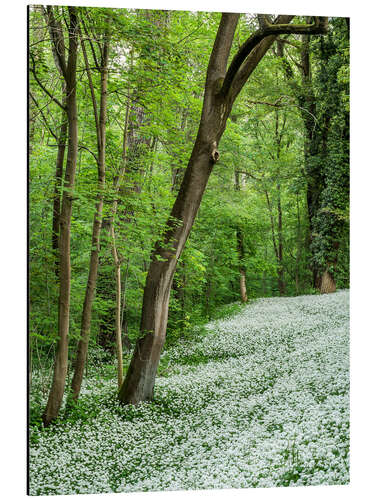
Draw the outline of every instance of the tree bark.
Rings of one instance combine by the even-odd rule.
[[[299,295],[300,287],[300,273],[299,269],[301,257],[301,223],[300,216],[299,199],[299,195],[298,192],[296,196],[297,218],[297,249],[296,253],[295,272],[295,280],[296,294]]]
[[[177,263],[193,224],[210,175],[214,165],[219,159],[218,145],[226,126],[226,122],[236,97],[262,57],[280,32],[279,27],[273,32],[269,29],[263,31],[263,39],[257,31],[256,44],[252,35],[241,48],[226,71],[227,63],[239,15],[223,13],[222,15],[208,66],[201,118],[195,144],[167,225],[167,229],[163,241],[157,244],[152,254],[144,291],[140,335],[124,382],[119,392],[120,402],[134,404],[153,399],[155,379],[160,356],[165,340],[169,301],[172,282]],[[280,16],[276,22],[289,22],[292,16]]]
[[[62,112],[61,117],[62,121],[60,128],[58,139],[58,149],[56,161],[55,179],[55,183],[53,197],[53,209],[52,232],[52,250],[55,256],[55,274],[57,279],[59,276],[59,223],[61,207],[61,190],[63,174],[63,169],[66,145],[66,142],[68,125],[65,112]],[[62,103],[65,104],[66,99],[63,97]]]
[[[237,249],[238,258],[239,266],[239,279],[241,302],[245,304],[248,300],[246,284],[246,276],[245,257],[244,238],[243,231],[240,225],[237,225],[236,231]],[[240,178],[239,180],[240,173],[237,171],[235,171],[235,190],[240,192]]]
[[[117,356],[117,368],[118,388],[120,389],[123,379],[123,360],[122,337],[122,326],[121,301],[121,261],[117,250],[115,234],[114,221],[117,211],[117,200],[115,200],[112,207],[112,216],[110,222],[110,230],[112,253],[115,268],[116,292],[115,321],[116,354]],[[130,105],[128,100],[126,109],[125,118],[122,151],[122,162],[121,169],[114,186],[117,194],[126,171],[127,161],[127,145],[129,118]],[[133,58],[131,54],[131,60],[130,67],[132,68]],[[124,301],[125,299],[125,285],[124,287]],[[130,93],[130,89],[128,86],[128,93]],[[126,338],[130,345],[129,339],[126,337]]]
[[[105,176],[106,128],[107,106],[108,67],[109,53],[109,33],[107,28],[104,42],[101,50],[102,56],[100,71],[101,75],[100,86],[100,109],[98,118],[95,104],[96,102],[95,94],[83,41],[80,42],[84,53],[87,71],[94,109],[95,120],[97,127],[98,157],[98,193],[93,224],[89,270],[81,321],[81,335],[78,344],[75,365],[75,369],[71,386],[72,391],[71,396],[74,401],[78,399],[81,387],[87,355],[91,324],[92,308],[96,286],[98,272],[103,206],[103,201],[105,185]]]
[[[64,160],[66,145],[68,125],[67,121],[66,110],[63,109],[61,115],[61,123],[58,138],[58,148],[56,161],[55,178],[55,183],[53,197],[52,241],[52,250],[55,256],[55,273],[57,280],[59,276],[59,221],[61,209],[61,192]],[[66,108],[66,83],[64,77],[66,71],[65,44],[62,25],[60,21],[55,18],[53,6],[48,6],[45,8],[42,7],[44,16],[47,24],[50,36],[52,52],[56,68],[62,79],[62,106]]]
[[[323,294],[328,293],[332,293],[336,291],[336,284],[332,274],[331,273],[327,268],[323,273],[321,280],[320,292]]]
[[[68,7],[70,23],[69,28],[69,51],[67,67],[64,76],[66,83],[66,104],[68,123],[68,146],[66,167],[60,219],[59,261],[60,269],[60,280],[58,322],[58,335],[59,339],[54,367],[53,379],[46,408],[42,418],[45,426],[49,425],[57,416],[61,405],[64,392],[68,362],[68,337],[69,327],[71,270],[70,265],[70,232],[73,196],[78,147],[78,137],[76,91],[76,69],[78,46],[78,23],[75,7]]]

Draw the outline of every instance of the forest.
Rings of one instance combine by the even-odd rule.
[[[31,494],[87,493],[302,484],[342,484],[348,481],[348,392],[349,187],[349,18],[32,5],[28,13],[29,316],[28,359],[30,466]],[[221,416],[223,437],[252,414],[271,435],[289,442],[280,452],[280,469],[262,448],[252,460],[266,460],[260,469],[234,472],[213,459],[204,480],[180,471],[176,463],[159,461],[151,471],[151,461],[168,454],[165,445],[137,456],[137,431],[145,440],[159,420],[176,454],[193,428],[179,427],[183,417],[199,415],[195,429],[203,452],[229,446],[211,442],[201,426],[203,421],[216,425],[207,394],[231,416]],[[317,425],[317,448],[332,447],[329,456],[311,453],[311,440],[298,442],[296,429],[271,419],[283,411],[283,387],[291,387],[298,380],[306,398],[296,410]],[[97,474],[78,435],[81,426],[99,442],[108,424],[115,435],[113,422],[119,423],[127,448],[115,441],[102,454],[107,461]],[[80,470],[76,483],[61,477],[62,455],[54,458],[59,474],[46,467],[43,457],[55,453],[67,437],[78,445],[72,460]],[[305,368],[313,359],[316,378],[306,382]],[[258,427],[248,439],[263,443],[265,438]],[[263,402],[266,395],[279,390],[278,403]],[[122,460],[113,466],[113,451],[121,448]],[[330,424],[321,429],[321,410]],[[249,408],[250,393],[259,398]],[[286,377],[296,374],[293,384]]]

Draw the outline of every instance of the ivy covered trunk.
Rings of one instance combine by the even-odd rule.
[[[319,53],[320,64],[317,74],[317,91],[320,98],[317,108],[319,117],[320,137],[320,147],[319,156],[320,160],[321,182],[319,197],[319,207],[313,218],[312,227],[314,236],[312,242],[313,256],[320,273],[320,279],[318,283],[321,293],[333,293],[336,289],[336,278],[339,248],[346,228],[348,224],[349,179],[349,105],[343,101],[343,94],[348,92],[348,81],[340,81],[340,73],[342,61],[339,56],[348,44],[348,31],[345,19],[336,19],[335,24],[336,38],[331,33],[326,37],[321,39],[315,50]]]

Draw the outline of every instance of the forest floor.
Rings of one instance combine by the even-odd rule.
[[[184,341],[163,352],[161,376],[156,379],[155,402],[134,406],[120,407],[116,399],[115,378],[106,377],[98,370],[86,379],[79,406],[71,417],[45,430],[37,426],[32,427],[30,434],[30,493],[34,495],[192,489],[344,484],[349,482],[349,291],[340,291],[335,294],[261,299],[251,302],[235,315],[206,325],[206,334],[198,342]],[[31,411],[45,402],[38,392],[38,378],[36,374],[30,405]]]

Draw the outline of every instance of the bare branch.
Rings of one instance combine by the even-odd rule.
[[[283,95],[282,95],[273,103],[266,101],[259,101],[249,100],[244,104],[248,107],[251,108],[251,104],[257,105],[258,104],[270,106],[275,107],[282,107],[283,105],[281,101],[284,99],[289,99],[290,97],[291,96]]]
[[[67,111],[67,108],[57,99],[52,95],[50,91],[46,88],[37,75],[35,67],[35,60],[33,55],[30,51],[30,55],[32,62],[32,66],[30,66],[30,69],[33,75],[35,80],[43,91],[50,97],[52,101],[56,103],[59,107],[65,111]]]
[[[97,164],[99,163],[98,159],[95,153],[92,151],[87,147],[83,145],[79,145],[78,147],[78,151],[79,150],[83,149],[87,151],[94,157]]]
[[[58,141],[58,137],[57,136],[53,131],[50,126],[47,119],[39,105],[37,101],[33,95],[32,92],[29,92],[29,94],[32,100],[36,106],[43,120],[42,120],[53,137]]]

